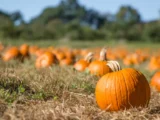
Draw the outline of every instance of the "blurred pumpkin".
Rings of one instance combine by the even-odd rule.
[[[103,48],[100,53],[100,59],[98,60],[92,61],[89,66],[88,68],[90,73],[98,76],[102,76],[107,73],[112,71],[107,65],[106,50],[107,49]]]
[[[31,55],[35,55],[36,51],[40,48],[37,46],[30,46],[29,49],[29,54]]]
[[[24,44],[20,46],[19,50],[22,56],[29,56],[29,45],[25,44]]]
[[[36,57],[39,57],[40,56],[47,51],[45,48],[40,48],[36,50],[35,53]]]
[[[148,83],[144,75],[138,71],[132,68],[127,68],[120,70],[119,69],[117,62],[108,62],[108,65],[112,70],[114,72],[108,73],[101,78],[100,79],[97,84],[96,86],[95,93],[97,103],[99,107],[103,110],[113,111],[117,111],[123,109],[128,109],[134,107],[144,107],[148,105],[150,98],[150,88]]]
[[[54,54],[50,52],[48,52],[48,51],[44,53],[38,57],[35,64],[36,68],[43,68],[51,66],[51,65],[56,63],[56,58]]]
[[[62,66],[71,65],[73,63],[73,59],[69,57],[66,57],[66,58],[60,61],[60,65]]]
[[[78,71],[83,71],[88,67],[90,63],[93,58],[93,53],[91,52],[89,53],[88,53],[86,57],[84,58],[86,59],[81,59],[74,64],[74,68]]]
[[[62,51],[57,51],[55,54],[58,60],[60,61],[64,59],[66,57],[64,52]]]
[[[156,89],[156,90],[160,92],[160,72],[156,72],[151,79],[150,85]]]
[[[72,50],[68,50],[66,51],[65,52],[65,57],[73,59],[75,59],[75,56]]]
[[[8,61],[12,59],[18,58],[20,55],[19,49],[16,47],[12,47],[8,49],[8,51],[7,49],[3,55],[2,59],[4,60],[2,61]]]
[[[148,66],[150,71],[156,70],[160,69],[160,56],[152,56],[151,58]]]

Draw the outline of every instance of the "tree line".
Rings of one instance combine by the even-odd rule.
[[[8,13],[0,10],[0,37],[5,38],[9,38],[20,39],[18,38],[34,40],[43,39],[63,39],[63,38],[71,40],[95,40],[100,39],[105,40],[115,39],[119,40],[120,39],[124,39],[132,41],[140,40],[145,41],[160,41],[160,33],[159,35],[160,27],[160,21],[158,20],[147,22],[143,22],[140,15],[136,9],[131,6],[121,6],[116,14],[107,13],[103,14],[93,9],[88,9],[84,6],[79,4],[78,0],[62,0],[57,6],[53,7],[48,7],[44,9],[40,15],[32,19],[28,23],[23,19],[23,15],[19,12]]]

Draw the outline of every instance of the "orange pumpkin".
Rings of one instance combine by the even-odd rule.
[[[59,51],[55,54],[57,58],[59,61],[60,61],[66,57],[64,52],[60,51]]]
[[[42,56],[41,55],[47,51],[47,50],[43,48],[39,48],[38,51],[37,49],[35,53],[36,57]]]
[[[30,46],[29,49],[29,54],[31,55],[35,55],[36,51],[39,49],[38,46]]]
[[[24,44],[20,46],[19,50],[22,56],[29,56],[29,45],[25,44]]]
[[[100,79],[97,84],[96,87],[95,93],[98,106],[103,110],[113,111],[117,111],[123,109],[128,109],[134,107],[144,107],[147,105],[148,105],[150,98],[150,88],[148,83],[144,75],[138,71],[132,68],[126,68],[121,70],[117,69],[117,63],[113,62],[109,62],[108,65],[114,72],[108,73],[101,78]]]
[[[151,57],[149,64],[149,66],[148,66],[150,71],[155,70],[159,70],[160,68],[160,56],[155,56]]]
[[[106,50],[107,49],[103,48],[100,53],[100,59],[98,60],[94,60],[96,61],[91,62],[88,68],[91,74],[97,75],[98,76],[102,76],[107,73],[112,71],[107,65]]]
[[[156,72],[152,78],[151,79],[150,85],[155,88],[156,88],[156,90],[160,92],[160,72]]]
[[[65,52],[65,56],[68,58],[70,58],[74,59],[75,57],[75,55],[74,55],[72,50],[67,51]]]
[[[56,58],[53,53],[47,51],[47,52],[44,53],[38,57],[35,64],[36,68],[43,68],[48,67],[55,63],[56,63]]]
[[[60,65],[62,66],[71,65],[73,63],[73,59],[68,57],[60,61]]]
[[[86,59],[82,59],[78,61],[74,64],[74,68],[78,71],[84,71],[89,65],[93,57],[93,53],[91,52],[89,53],[88,53],[86,57],[84,58]]]
[[[8,61],[12,59],[18,58],[20,55],[20,53],[17,47],[12,47],[8,49],[4,54],[2,59],[5,61]]]

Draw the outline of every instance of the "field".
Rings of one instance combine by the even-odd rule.
[[[54,65],[48,68],[38,69],[38,71],[35,67],[35,57],[33,57],[29,60],[26,60],[22,63],[16,60],[12,60],[8,62],[0,61],[0,116],[2,119],[9,120],[49,120],[54,119],[61,120],[65,119],[70,120],[106,120],[110,119],[115,120],[133,120],[131,119],[140,120],[154,119],[156,120],[160,119],[160,95],[157,91],[152,88],[151,91],[151,99],[148,107],[144,108],[132,108],[128,110],[122,110],[118,112],[108,112],[100,110],[96,103],[95,96],[95,87],[97,82],[99,78],[86,72],[79,72],[73,69],[73,66],[64,66]],[[65,46],[72,48],[72,49],[77,48],[96,48],[105,46],[110,49],[118,47],[123,47],[129,51],[133,51],[136,49],[148,49],[151,51],[150,55],[157,53],[159,49],[159,44],[149,43],[136,43],[116,42],[111,42],[97,41],[91,42],[87,41],[83,42],[59,41],[61,42],[56,41],[52,42],[48,40],[44,41],[37,41],[31,42],[32,41],[14,40],[16,41],[7,40],[9,41],[1,40],[2,43],[7,46],[15,45],[18,46],[24,43],[31,45],[37,45],[41,47],[45,47],[52,46],[56,47]],[[155,71],[149,71],[147,67],[149,62],[149,58],[148,60],[144,62],[139,65],[133,65],[127,66],[122,63],[122,60],[119,61],[123,67],[133,67],[141,71],[146,77],[149,83]]]

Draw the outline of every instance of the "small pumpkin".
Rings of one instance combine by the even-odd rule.
[[[36,68],[43,68],[48,67],[55,63],[56,63],[56,59],[55,55],[51,52],[48,51],[44,53],[38,57],[35,64]]]
[[[73,63],[73,59],[69,57],[66,57],[66,58],[60,61],[60,65],[62,66],[71,65]]]
[[[5,52],[2,58],[4,62],[5,61],[8,61],[12,59],[19,58],[20,54],[19,49],[16,47],[12,47],[10,48],[6,51]]]
[[[100,53],[100,59],[98,60],[92,61],[89,66],[88,68],[90,73],[98,76],[102,76],[107,73],[109,72],[113,72],[112,71],[107,65],[106,50],[107,49],[103,48]]]
[[[38,46],[30,46],[29,49],[29,54],[32,55],[36,55],[36,51],[40,49],[39,48]]]
[[[84,58],[86,59],[82,59],[78,61],[74,64],[74,68],[78,71],[84,71],[89,65],[93,57],[93,53],[91,52],[89,53],[88,53],[86,57]]]
[[[20,46],[19,50],[22,56],[29,56],[29,45],[25,44],[24,44]]]
[[[60,61],[64,59],[66,57],[64,52],[63,51],[59,51],[55,54],[57,58],[59,61]]]
[[[156,90],[160,92],[160,72],[156,72],[151,79],[150,85],[156,89]]]
[[[152,71],[159,70],[160,68],[160,56],[152,56],[149,63],[148,67],[150,71]]]
[[[113,72],[109,73],[108,73],[101,78],[100,79],[97,84],[96,87],[95,94],[97,103],[99,107],[103,110],[113,111],[117,111],[123,109],[128,109],[134,107],[144,107],[148,105],[150,98],[150,88],[149,84],[146,79],[144,75],[140,72],[132,68],[127,68],[120,70],[120,68],[119,64],[116,63],[118,62],[111,61],[106,64],[111,68]]]

